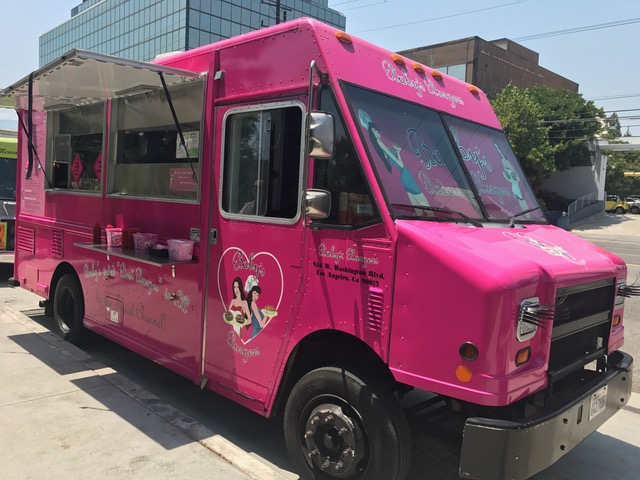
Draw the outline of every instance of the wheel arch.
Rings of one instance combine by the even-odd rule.
[[[347,333],[335,330],[321,330],[309,334],[298,343],[292,351],[287,360],[279,387],[269,416],[277,415],[283,410],[288,394],[299,379],[309,372],[320,367],[335,366],[349,368],[356,372],[365,371],[369,376],[374,375],[381,381],[387,384],[390,389],[394,389],[396,382],[388,366],[370,346],[360,339]]]
[[[76,278],[82,287],[82,283],[76,270],[70,263],[65,261],[60,263],[56,268],[52,276],[49,288],[49,292],[48,301],[53,302],[57,285],[61,278],[66,274],[73,274]]]

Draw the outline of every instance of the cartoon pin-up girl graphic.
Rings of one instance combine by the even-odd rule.
[[[248,326],[249,324],[250,313],[248,303],[242,287],[242,281],[239,277],[235,277],[232,283],[233,298],[230,303],[229,310],[224,315],[224,321],[234,326],[234,330],[239,333],[241,327]]]
[[[262,292],[260,287],[257,285],[253,285],[248,294],[248,303],[251,316],[252,329],[251,338],[255,337],[265,326],[269,318],[265,317],[265,314],[257,307],[257,301]]]
[[[224,314],[224,318],[225,322],[231,325],[236,333],[245,343],[252,339],[265,328],[268,323],[278,314],[275,307],[268,305],[261,309],[258,307],[257,302],[263,290],[258,285],[258,279],[253,275],[249,275],[244,285],[244,290],[241,278],[237,277],[232,281],[233,297],[230,303],[229,309]]]
[[[412,175],[405,165],[401,157],[402,148],[394,143],[392,149],[384,143],[382,139],[379,127],[374,123],[369,115],[364,110],[359,110],[358,113],[359,120],[362,126],[368,130],[369,138],[375,151],[382,161],[387,171],[391,173],[393,168],[400,170],[400,181],[406,192],[412,205],[425,206],[429,205],[428,201]]]

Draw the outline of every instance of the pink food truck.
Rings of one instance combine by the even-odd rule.
[[[475,479],[525,479],[548,466],[570,451],[629,401],[633,358],[622,352],[624,299],[639,292],[627,281],[627,267],[619,258],[547,222],[485,94],[475,87],[310,19],[300,19],[146,63],[75,50],[1,91],[14,100],[20,118],[14,284],[37,294],[62,338],[79,343],[88,328],[266,417],[283,414],[285,443],[293,466],[303,478],[402,480],[410,469],[412,438],[406,400],[411,396],[440,401],[463,424],[459,475]]]

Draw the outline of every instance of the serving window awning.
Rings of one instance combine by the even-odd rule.
[[[200,78],[201,73],[178,69],[146,62],[132,60],[81,50],[73,50],[58,59],[43,67],[16,83],[0,91],[0,97],[11,97],[15,99],[15,109],[29,109],[29,86],[32,82],[33,105],[45,109],[55,109],[88,104],[151,91],[163,89],[160,73],[169,87],[179,84],[190,82]]]

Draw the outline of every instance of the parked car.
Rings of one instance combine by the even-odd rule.
[[[640,214],[640,196],[629,196],[625,199],[630,210],[629,211],[633,214]]]
[[[605,211],[614,213],[619,214],[623,214],[629,212],[629,206],[625,200],[625,199],[617,195],[607,195],[605,207]]]

